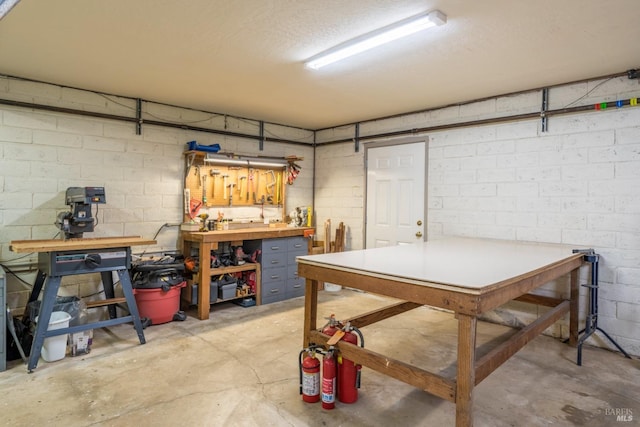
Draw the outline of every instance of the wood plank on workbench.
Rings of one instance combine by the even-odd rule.
[[[146,239],[139,236],[126,236],[122,237],[83,238],[78,238],[63,240],[59,239],[39,240],[23,240],[11,241],[10,246],[11,251],[19,253],[46,252],[68,250],[101,249],[135,246],[149,245],[156,244],[156,240]]]

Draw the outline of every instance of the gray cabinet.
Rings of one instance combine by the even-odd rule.
[[[297,268],[296,257],[306,255],[308,254],[308,241],[303,237],[293,237],[288,239],[287,254],[287,275],[286,298],[293,298],[305,295],[305,279],[299,277]]]
[[[304,280],[298,277],[297,273],[296,256],[307,255],[307,239],[300,236],[281,238],[274,238],[245,242],[245,252],[261,248],[262,291],[261,298],[261,304],[267,304],[304,295]]]

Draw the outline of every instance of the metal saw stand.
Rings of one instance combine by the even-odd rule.
[[[577,365],[582,367],[582,346],[587,339],[596,332],[599,331],[627,358],[631,359],[630,355],[606,332],[598,326],[598,291],[599,287],[598,278],[598,268],[599,256],[593,249],[579,250],[574,248],[573,253],[583,253],[585,261],[591,263],[591,284],[581,285],[589,289],[589,309],[587,314],[585,328],[577,334],[583,334],[579,339],[577,345]]]
[[[106,249],[43,252],[39,254],[39,270],[31,297],[37,297],[44,283],[44,290],[31,350],[28,361],[28,372],[32,372],[36,368],[44,342],[45,338],[126,323],[133,322],[141,345],[145,343],[143,327],[138,311],[128,270],[130,265],[131,253],[131,247],[118,247]],[[110,319],[48,331],[48,326],[62,278],[71,275],[84,274],[101,272],[107,299],[99,305],[109,305]],[[115,304],[121,300],[113,297],[113,281],[111,275],[113,271],[117,272],[128,309],[130,315],[115,318]]]

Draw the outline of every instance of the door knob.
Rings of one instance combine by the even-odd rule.
[[[419,238],[422,237],[422,232],[418,231],[415,235]]]
[[[422,225],[422,221],[420,220],[418,220],[417,223],[418,226],[421,226]]]

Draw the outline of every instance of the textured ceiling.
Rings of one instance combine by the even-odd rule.
[[[97,91],[313,129],[332,126],[620,72],[640,66],[640,24],[640,0],[424,0],[420,1],[382,0],[232,0],[54,0],[21,0],[0,23],[0,73]],[[412,15],[437,8],[448,16],[448,23],[318,71],[305,69],[303,60],[336,44]]]

